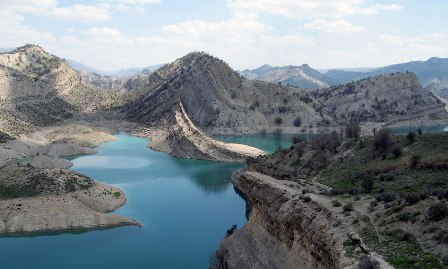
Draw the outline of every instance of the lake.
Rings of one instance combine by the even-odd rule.
[[[0,250],[1,268],[43,268],[47,269],[96,268],[138,268],[167,269],[187,268],[196,269],[207,268],[227,229],[236,224],[241,228],[246,222],[246,203],[235,191],[230,182],[230,174],[243,165],[175,158],[147,148],[148,139],[119,134],[118,141],[104,143],[99,146],[96,154],[78,157],[72,160],[74,164],[73,169],[100,181],[117,186],[125,191],[128,201],[126,205],[114,212],[134,218],[143,224],[143,228],[133,227],[125,227],[80,233],[48,234],[36,236],[10,237],[0,238]],[[268,152],[272,152],[279,148],[286,148],[291,145],[292,135],[267,135],[216,136],[221,141],[246,144],[258,147]],[[394,132],[407,133],[410,129],[403,128]]]
[[[128,203],[114,213],[134,218],[143,224],[143,228],[135,227],[124,227],[106,230],[69,234],[49,234],[31,237],[8,237],[0,239],[0,250],[1,268],[59,268],[106,268],[110,269],[121,268],[146,268],[163,269],[208,268],[210,261],[226,232],[234,223],[241,227],[246,223],[246,203],[235,191],[229,180],[231,173],[243,165],[175,158],[163,153],[154,151],[146,147],[149,140],[120,134],[117,141],[104,143],[97,148],[98,153],[73,159],[73,169],[100,181],[117,186],[125,191]]]

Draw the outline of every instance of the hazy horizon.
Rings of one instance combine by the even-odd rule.
[[[0,48],[9,48],[31,43],[39,45],[57,56],[76,61],[98,70],[109,71],[168,63],[192,51],[205,51],[229,63],[231,67],[238,70],[253,69],[265,64],[276,66],[308,64],[315,69],[354,68],[371,68],[418,60],[424,61],[432,57],[448,58],[448,21],[443,11],[448,10],[448,1],[438,0],[423,4],[416,0],[396,0],[382,1],[360,0],[285,0],[281,1],[265,0],[176,1],[172,0],[104,0],[96,1],[74,0],[67,1],[47,0],[41,1],[19,0],[6,0],[0,3],[0,34],[4,37],[0,41]]]

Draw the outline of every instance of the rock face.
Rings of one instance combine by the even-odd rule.
[[[364,244],[361,238],[352,224],[354,220],[360,218],[360,215],[350,218],[331,207],[331,201],[323,195],[317,194],[317,190],[323,186],[299,180],[295,182],[280,180],[255,172],[243,170],[233,174],[232,181],[236,189],[246,197],[251,206],[251,210],[248,223],[241,229],[235,232],[223,240],[216,254],[218,262],[213,268],[224,269],[235,269],[239,268],[258,269],[320,269],[359,268],[356,258],[360,253],[370,256],[369,260],[378,264],[377,268],[388,269],[393,268],[381,257]],[[313,193],[308,193],[305,200],[303,193],[313,188]]]
[[[254,172],[241,172],[233,175],[232,182],[238,190],[246,196],[252,207],[248,224],[223,241],[217,255],[222,267],[231,269],[236,268],[278,269],[299,268],[347,268],[354,265],[354,261],[345,257],[343,242],[349,238],[350,228],[319,203],[314,201],[306,202],[299,199],[299,190],[289,187],[285,184],[271,177]]]

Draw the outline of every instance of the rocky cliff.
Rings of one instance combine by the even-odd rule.
[[[364,244],[345,217],[327,206],[330,202],[324,196],[317,194],[308,194],[305,199],[303,193],[312,189],[318,190],[319,186],[303,181],[299,181],[295,183],[280,180],[255,172],[241,171],[232,175],[232,182],[238,190],[244,194],[251,206],[251,210],[248,224],[223,240],[217,256],[219,262],[217,268],[231,269],[235,268],[279,269],[298,268],[302,269],[331,268],[355,268],[356,262],[355,256],[349,256],[347,242],[353,242],[350,247],[356,246],[359,252],[368,254],[370,251]],[[381,268],[391,268],[386,262],[375,254],[371,253],[372,259],[381,264]]]
[[[410,139],[403,136],[389,136],[388,145],[382,149],[375,147],[375,141],[384,136],[383,130],[374,137],[341,140],[339,132],[336,136],[326,135],[316,136],[310,141],[304,141],[270,155],[249,159],[247,168],[233,174],[232,181],[236,189],[246,197],[251,209],[248,224],[225,238],[217,252],[217,268],[403,268],[404,264],[409,268],[444,268],[442,264],[447,264],[448,242],[445,235],[448,228],[448,184],[445,179],[448,165],[446,148],[448,137],[447,133],[426,134]]]

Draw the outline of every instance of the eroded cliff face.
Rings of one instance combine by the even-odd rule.
[[[246,196],[252,207],[248,224],[230,236],[224,239],[217,253],[218,264],[215,268],[235,269],[239,268],[278,269],[298,268],[302,269],[331,268],[355,268],[356,258],[348,256],[345,246],[345,242],[354,242],[362,252],[369,253],[369,251],[351,225],[349,221],[330,208],[331,201],[316,193],[306,194],[310,199],[304,199],[302,194],[304,189],[313,188],[317,190],[325,187],[302,181],[294,182],[278,180],[272,177],[255,172],[245,171],[239,171],[232,176],[232,182],[238,190]],[[381,258],[372,253],[371,254],[380,264],[382,268],[390,268]]]

